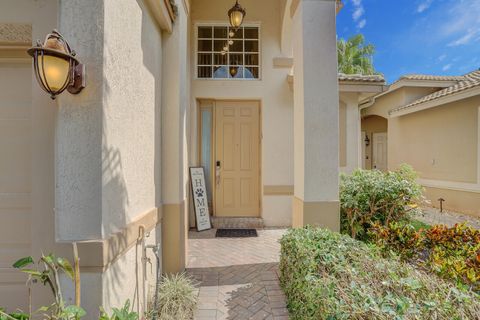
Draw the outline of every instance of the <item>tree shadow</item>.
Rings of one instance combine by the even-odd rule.
[[[113,117],[124,116],[127,111],[119,108],[135,108],[138,112],[132,115],[133,119],[123,119],[123,132],[114,131],[111,139],[111,129],[118,130],[119,119],[103,117],[102,168],[102,219],[109,224],[103,226],[104,238],[111,238],[108,255],[112,258],[116,253],[119,257],[112,262],[102,277],[103,285],[103,301],[111,306],[120,307],[128,298],[136,312],[141,313],[147,304],[147,280],[155,271],[155,259],[151,251],[146,253],[145,245],[155,243],[160,237],[160,225],[150,232],[151,236],[146,238],[140,229],[136,244],[127,243],[125,228],[128,224],[139,217],[139,210],[148,210],[161,206],[161,125],[161,40],[160,31],[156,27],[142,1],[137,0],[137,4],[141,11],[141,25],[138,34],[141,42],[127,42],[124,46],[133,46],[133,53],[138,51],[137,43],[141,46],[142,53],[139,70],[149,81],[138,83],[133,82],[128,84],[129,88],[119,87],[119,83],[111,83],[112,79],[104,76],[104,100],[112,95],[124,95],[130,104],[115,105],[110,102],[104,108],[121,110],[113,112]],[[108,37],[105,41],[105,52],[104,63],[119,60],[119,52],[114,51],[116,44],[108,45]],[[126,147],[122,140],[128,135],[147,138],[127,141],[134,141],[130,147]],[[109,120],[117,121],[108,132]],[[138,62],[138,57],[131,57],[132,63]],[[139,99],[143,95],[148,95],[149,99]],[[147,184],[142,190],[137,187],[142,184]],[[153,264],[151,269],[147,264],[149,260]],[[149,195],[142,194],[144,188]],[[153,202],[150,195],[153,190]],[[146,118],[145,114],[153,114]],[[140,125],[143,130],[137,130]],[[124,55],[128,50],[120,54]]]

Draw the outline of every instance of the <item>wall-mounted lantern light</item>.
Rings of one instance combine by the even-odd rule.
[[[370,144],[370,140],[367,134],[365,136],[365,141],[364,139],[365,145],[366,146],[368,147]]]
[[[242,25],[246,12],[244,8],[239,4],[237,0],[235,5],[228,11],[228,14],[231,26],[236,29],[240,27]]]
[[[53,30],[51,34],[48,34],[43,44],[37,40],[37,45],[31,48],[27,51],[29,55],[33,57],[34,71],[38,82],[44,91],[50,94],[51,98],[54,99],[66,89],[70,94],[78,94],[85,86],[85,66],[78,61],[75,57],[76,53],[71,49],[68,43],[57,30]]]

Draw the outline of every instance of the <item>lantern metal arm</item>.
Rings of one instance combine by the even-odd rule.
[[[58,31],[54,29],[51,33],[47,35],[43,44],[37,39],[37,45],[27,50],[28,54],[33,57],[35,75],[39,84],[43,90],[50,94],[51,98],[54,99],[66,89],[70,94],[79,94],[86,85],[85,67],[76,57],[76,52],[70,48],[68,43]],[[53,56],[64,60],[69,63],[69,71],[64,83],[59,89],[53,90],[48,83],[45,72],[44,59],[45,56]],[[54,39],[55,43],[62,46],[63,51],[48,47],[48,41]],[[40,72],[39,57],[42,57],[41,61],[42,64]]]

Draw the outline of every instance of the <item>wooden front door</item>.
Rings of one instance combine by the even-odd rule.
[[[215,150],[215,216],[235,216],[258,217],[260,213],[260,128],[260,110],[258,102],[248,101],[218,101],[215,106],[216,117]]]

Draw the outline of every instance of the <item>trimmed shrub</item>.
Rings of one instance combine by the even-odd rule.
[[[381,257],[378,250],[352,238],[325,230],[308,228],[290,230],[281,240],[281,259],[280,263],[281,283],[286,295],[291,318],[295,320],[332,319],[480,319],[480,303],[478,295],[459,288],[433,275],[417,270],[410,265],[397,260],[388,260]]]
[[[382,225],[387,225],[390,223],[410,219],[411,214],[418,212],[417,205],[422,199],[422,187],[416,181],[417,175],[410,166],[402,165],[398,171],[384,173],[377,170],[356,170],[350,175],[341,175],[340,186],[341,220],[341,225],[342,233],[346,233],[355,238],[365,239],[368,229],[375,223]]]

